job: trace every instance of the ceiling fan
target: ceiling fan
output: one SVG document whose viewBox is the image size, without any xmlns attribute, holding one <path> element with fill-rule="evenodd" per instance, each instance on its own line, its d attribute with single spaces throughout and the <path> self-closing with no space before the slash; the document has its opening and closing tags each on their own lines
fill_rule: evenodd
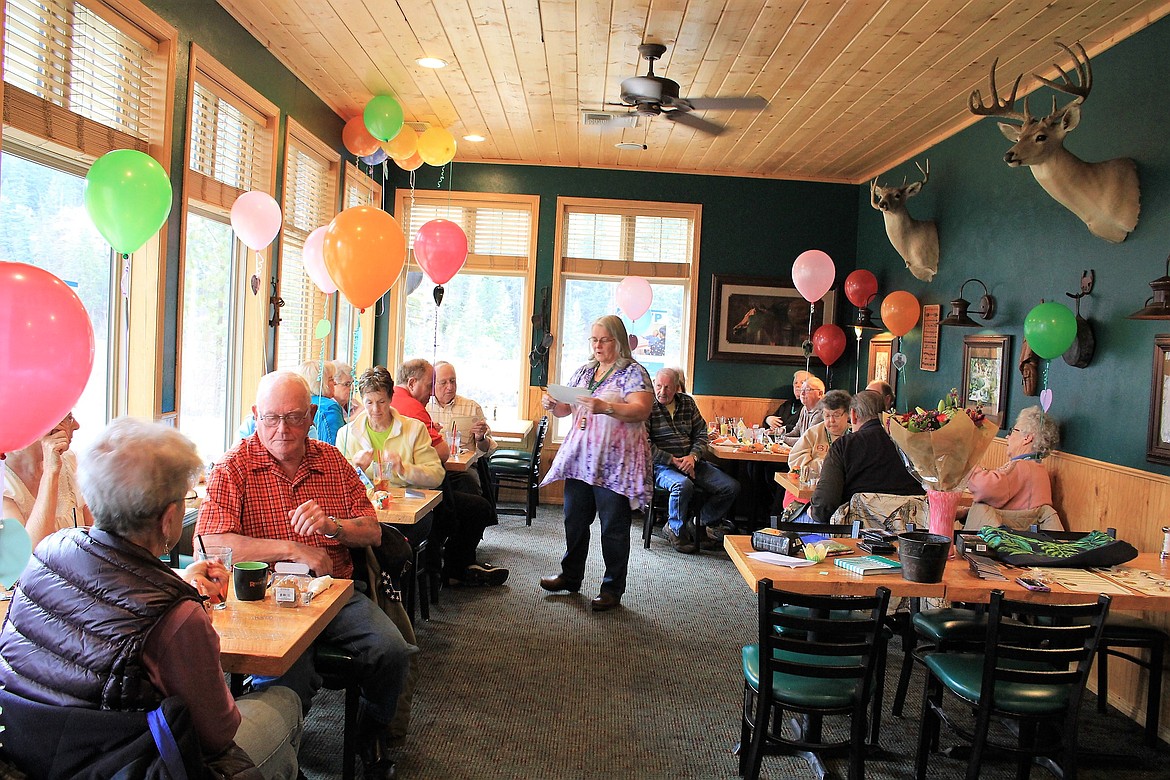
<svg viewBox="0 0 1170 780">
<path fill-rule="evenodd" d="M 761 96 L 727 97 L 680 97 L 678 82 L 654 74 L 654 63 L 666 52 L 666 46 L 652 43 L 642 43 L 638 48 L 641 57 L 649 62 L 647 75 L 627 78 L 622 81 L 620 98 L 623 103 L 607 105 L 622 105 L 632 108 L 633 113 L 648 117 L 660 116 L 714 136 L 720 135 L 725 128 L 721 125 L 694 115 L 691 111 L 708 109 L 723 110 L 743 109 L 759 111 L 768 107 L 768 101 Z"/>
</svg>

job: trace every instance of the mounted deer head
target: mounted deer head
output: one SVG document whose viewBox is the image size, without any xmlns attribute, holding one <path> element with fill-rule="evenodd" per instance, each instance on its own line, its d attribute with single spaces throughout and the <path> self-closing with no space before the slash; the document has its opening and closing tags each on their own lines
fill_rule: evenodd
<svg viewBox="0 0 1170 780">
<path fill-rule="evenodd" d="M 929 159 L 925 168 L 916 164 L 924 177 L 921 181 L 894 187 L 879 185 L 876 177 L 871 183 L 871 206 L 882 212 L 888 237 L 914 276 L 923 281 L 930 282 L 938 270 L 939 246 L 936 222 L 932 221 L 921 221 L 913 219 L 906 208 L 906 200 L 920 192 L 929 179 Z"/>
<path fill-rule="evenodd" d="M 1094 235 L 1115 243 L 1123 241 L 1136 226 L 1140 207 L 1140 194 L 1136 165 L 1132 159 L 1121 158 L 1095 163 L 1085 163 L 1063 147 L 1064 138 L 1080 122 L 1081 110 L 1092 88 L 1092 73 L 1088 55 L 1078 42 L 1075 50 L 1056 40 L 1057 45 L 1073 58 L 1077 83 L 1059 65 L 1054 65 L 1060 76 L 1060 82 L 1032 74 L 1047 86 L 1075 97 L 1071 102 L 1059 109 L 1054 95 L 1051 114 L 1044 117 L 1031 117 L 1026 96 L 1022 114 L 1013 109 L 1022 74 L 1016 78 L 1009 97 L 1005 101 L 999 98 L 995 77 L 997 59 L 992 65 L 990 79 L 990 104 L 984 104 L 980 90 L 973 91 L 969 99 L 969 111 L 979 116 L 997 116 L 1021 121 L 1021 125 L 999 123 L 1000 130 L 1014 145 L 1003 157 L 1011 167 L 1029 166 L 1040 185 L 1058 202 L 1078 216 Z"/>
</svg>

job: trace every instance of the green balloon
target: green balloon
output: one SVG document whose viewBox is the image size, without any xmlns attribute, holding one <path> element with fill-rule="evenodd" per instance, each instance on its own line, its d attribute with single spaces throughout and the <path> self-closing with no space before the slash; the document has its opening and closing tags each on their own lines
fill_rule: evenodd
<svg viewBox="0 0 1170 780">
<path fill-rule="evenodd" d="M 389 95 L 379 95 L 372 98 L 365 107 L 363 113 L 363 121 L 369 133 L 380 141 L 386 142 L 397 136 L 403 125 L 404 117 L 402 107 L 395 98 Z"/>
<path fill-rule="evenodd" d="M 1077 327 L 1075 315 L 1065 306 L 1055 302 L 1046 302 L 1037 306 L 1030 311 L 1025 320 L 1024 327 L 1025 336 L 1034 353 L 1045 359 L 1053 359 L 1063 354 L 1071 345 L 1076 337 Z"/>
<path fill-rule="evenodd" d="M 94 225 L 116 252 L 128 254 L 138 250 L 165 225 L 171 208 L 173 193 L 171 184 L 164 168 L 152 157 L 136 150 L 122 149 L 107 153 L 94 162 L 87 174 L 84 195 L 86 209 Z"/>
</svg>

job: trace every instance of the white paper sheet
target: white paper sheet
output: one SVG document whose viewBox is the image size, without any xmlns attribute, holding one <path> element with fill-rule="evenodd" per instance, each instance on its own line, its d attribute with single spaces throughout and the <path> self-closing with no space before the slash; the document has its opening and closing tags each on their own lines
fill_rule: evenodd
<svg viewBox="0 0 1170 780">
<path fill-rule="evenodd" d="M 815 561 L 764 551 L 756 551 L 758 552 L 749 553 L 747 557 L 758 560 L 764 563 L 785 566 L 791 568 L 796 568 L 815 565 Z"/>
<path fill-rule="evenodd" d="M 578 397 L 590 395 L 588 390 L 584 388 L 553 384 L 547 386 L 547 393 L 556 400 L 562 403 L 566 403 L 572 405 L 578 405 Z"/>
</svg>

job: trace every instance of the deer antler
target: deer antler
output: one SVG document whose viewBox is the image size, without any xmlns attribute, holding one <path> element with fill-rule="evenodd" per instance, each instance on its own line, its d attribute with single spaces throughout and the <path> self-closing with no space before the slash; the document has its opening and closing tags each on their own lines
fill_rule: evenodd
<svg viewBox="0 0 1170 780">
<path fill-rule="evenodd" d="M 916 167 L 922 172 L 924 177 L 921 184 L 924 187 L 928 181 L 929 177 L 929 160 L 927 158 L 925 170 L 919 163 L 915 162 Z"/>
<path fill-rule="evenodd" d="M 1032 75 L 1046 85 L 1061 92 L 1075 96 L 1075 103 L 1083 103 L 1088 97 L 1092 87 L 1092 76 L 1089 58 L 1083 46 L 1078 42 L 1074 45 L 1079 51 L 1079 57 L 1077 51 L 1059 41 L 1054 42 L 1073 58 L 1078 83 L 1074 83 L 1068 74 L 1056 63 L 1052 64 L 1060 74 L 1062 83 L 1034 74 Z M 1053 97 L 1053 113 L 1056 112 L 1056 97 Z"/>
<path fill-rule="evenodd" d="M 1017 112 L 1011 109 L 1015 104 L 1018 88 L 1023 74 L 1017 76 L 1009 97 L 1006 101 L 999 99 L 995 73 L 999 58 L 995 58 L 990 73 L 990 81 L 991 101 L 989 105 L 985 105 L 980 90 L 974 90 L 969 97 L 969 110 L 974 114 L 980 116 L 1001 116 L 1005 118 L 1027 121 L 1028 117 L 1026 107 L 1024 113 Z"/>
<path fill-rule="evenodd" d="M 877 195 L 876 189 L 878 185 L 878 180 L 876 176 L 871 182 L 870 190 L 871 194 L 870 203 L 871 207 L 877 210 L 881 210 L 879 204 L 879 199 Z"/>
</svg>

